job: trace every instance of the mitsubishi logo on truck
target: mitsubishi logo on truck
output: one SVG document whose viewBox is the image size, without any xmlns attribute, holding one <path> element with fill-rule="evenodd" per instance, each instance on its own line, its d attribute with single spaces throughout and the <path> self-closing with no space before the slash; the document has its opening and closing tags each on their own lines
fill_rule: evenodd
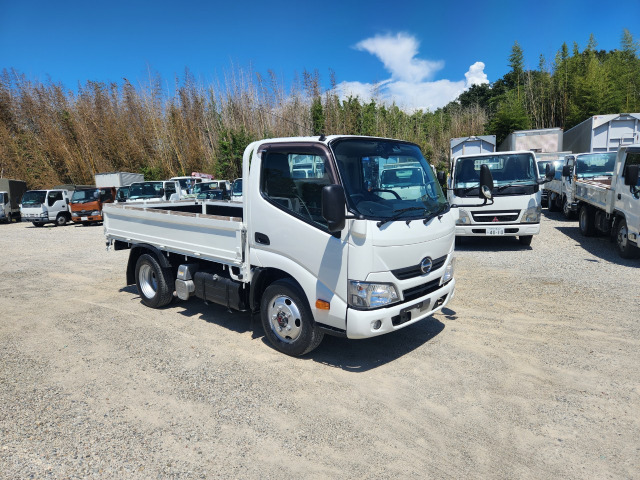
<svg viewBox="0 0 640 480">
<path fill-rule="evenodd" d="M 422 272 L 422 273 L 427 274 L 431 271 L 432 267 L 432 260 L 430 257 L 426 257 L 421 261 L 420 268 Z"/>
<path fill-rule="evenodd" d="M 497 215 L 492 221 L 493 222 L 499 222 L 498 217 L 497 219 Z"/>
</svg>

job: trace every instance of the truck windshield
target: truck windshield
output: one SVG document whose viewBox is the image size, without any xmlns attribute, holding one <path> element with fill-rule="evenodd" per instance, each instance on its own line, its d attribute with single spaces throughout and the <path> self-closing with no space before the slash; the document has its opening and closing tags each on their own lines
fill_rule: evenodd
<svg viewBox="0 0 640 480">
<path fill-rule="evenodd" d="M 128 200 L 136 199 L 153 198 L 162 197 L 160 191 L 163 187 L 163 182 L 160 181 L 156 182 L 151 182 L 135 183 L 130 185 L 129 190 Z"/>
<path fill-rule="evenodd" d="M 605 153 L 597 153 L 578 155 L 576 161 L 576 173 L 577 177 L 582 178 L 601 176 L 612 176 L 614 168 L 617 152 L 607 152 Z"/>
<path fill-rule="evenodd" d="M 2 205 L 6 203 L 8 203 L 8 198 L 4 192 L 0 192 L 0 205 Z"/>
<path fill-rule="evenodd" d="M 462 189 L 479 188 L 480 168 L 482 164 L 486 164 L 489 168 L 493 177 L 495 186 L 520 185 L 536 185 L 539 173 L 532 153 L 511 153 L 505 154 L 486 155 L 474 157 L 460 157 L 456 160 L 455 167 L 454 189 Z"/>
<path fill-rule="evenodd" d="M 100 191 L 97 189 L 87 189 L 83 190 L 78 190 L 74 191 L 71 201 L 71 203 L 85 203 L 98 200 L 100 196 Z"/>
<path fill-rule="evenodd" d="M 28 191 L 23 195 L 21 203 L 25 206 L 34 206 L 39 205 L 45 203 L 46 195 L 46 191 Z"/>
<path fill-rule="evenodd" d="M 349 138 L 338 140 L 331 144 L 342 180 L 350 209 L 368 218 L 387 220 L 423 218 L 446 211 L 448 204 L 430 166 L 424 158 L 418 146 L 410 143 L 389 140 L 366 138 Z"/>
</svg>

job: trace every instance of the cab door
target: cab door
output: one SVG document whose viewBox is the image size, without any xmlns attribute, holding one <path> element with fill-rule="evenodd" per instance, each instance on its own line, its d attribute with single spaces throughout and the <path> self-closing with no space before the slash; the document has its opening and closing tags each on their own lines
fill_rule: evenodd
<svg viewBox="0 0 640 480">
<path fill-rule="evenodd" d="M 627 166 L 632 165 L 640 165 L 640 148 L 635 147 L 627 148 L 624 164 L 621 169 L 621 173 L 618 177 L 615 194 L 615 205 L 616 209 L 623 212 L 625 216 L 629 233 L 638 235 L 640 228 L 640 185 L 632 186 L 625 185 L 624 178 Z M 640 245 L 640 239 L 636 238 L 636 242 Z"/>
<path fill-rule="evenodd" d="M 321 200 L 323 187 L 338 182 L 331 156 L 327 149 L 319 143 L 286 143 L 263 144 L 254 155 L 251 166 L 249 185 L 246 189 L 250 259 L 252 264 L 282 271 L 294 278 L 304 290 L 316 322 L 341 329 L 346 329 L 347 254 L 346 228 L 336 236 L 328 231 L 327 223 L 322 216 Z M 299 175 L 293 167 L 301 162 L 318 164 L 318 168 L 311 176 Z M 315 309 L 316 299 L 330 302 L 330 310 Z"/>
<path fill-rule="evenodd" d="M 68 210 L 68 199 L 63 195 L 63 191 L 58 190 L 56 191 L 49 191 L 47 195 L 47 200 L 48 214 L 49 220 L 55 220 L 57 216 L 60 212 Z"/>
</svg>

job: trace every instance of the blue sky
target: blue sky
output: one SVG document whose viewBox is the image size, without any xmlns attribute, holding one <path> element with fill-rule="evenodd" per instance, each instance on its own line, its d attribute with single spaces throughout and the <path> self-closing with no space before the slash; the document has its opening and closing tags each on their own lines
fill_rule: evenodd
<svg viewBox="0 0 640 480">
<path fill-rule="evenodd" d="M 541 53 L 550 63 L 563 42 L 577 42 L 582 50 L 593 32 L 601 50 L 618 49 L 624 27 L 630 31 L 636 41 L 640 40 L 640 0 L 629 0 L 615 7 L 600 0 L 572 0 L 524 2 L 412 1 L 325 2 L 181 1 L 113 1 L 107 2 L 0 0 L 0 68 L 13 68 L 33 80 L 61 82 L 71 90 L 88 80 L 121 82 L 125 77 L 135 85 L 145 81 L 149 68 L 161 75 L 169 84 L 187 68 L 205 84 L 238 67 L 266 74 L 270 68 L 287 84 L 304 70 L 318 70 L 326 88 L 329 83 L 329 70 L 333 70 L 343 94 L 371 95 L 371 86 L 378 82 L 381 99 L 392 99 L 407 108 L 436 108 L 445 104 L 471 84 L 486 81 L 493 82 L 508 71 L 508 56 L 515 40 L 522 46 L 527 66 L 536 67 Z"/>
</svg>

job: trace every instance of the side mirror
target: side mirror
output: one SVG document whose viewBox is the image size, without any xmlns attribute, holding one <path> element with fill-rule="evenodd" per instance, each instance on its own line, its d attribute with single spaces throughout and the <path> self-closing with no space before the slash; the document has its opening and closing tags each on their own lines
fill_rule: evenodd
<svg viewBox="0 0 640 480">
<path fill-rule="evenodd" d="M 562 176 L 565 177 L 570 177 L 571 175 L 571 166 L 567 165 L 564 165 L 562 171 Z"/>
<path fill-rule="evenodd" d="M 635 186 L 638 184 L 639 172 L 639 165 L 628 165 L 625 170 L 626 170 L 624 180 L 625 185 L 631 186 Z"/>
<path fill-rule="evenodd" d="M 491 172 L 487 164 L 482 164 L 480 170 L 480 181 L 479 198 L 488 200 L 492 199 L 492 192 L 494 187 L 493 178 Z"/>
<path fill-rule="evenodd" d="M 545 183 L 553 180 L 555 176 L 555 166 L 552 164 L 548 164 L 546 165 L 545 176 Z"/>
<path fill-rule="evenodd" d="M 446 179 L 446 172 L 442 171 L 438 171 L 436 175 L 437 177 L 438 183 L 442 186 L 444 186 Z"/>
<path fill-rule="evenodd" d="M 323 187 L 322 192 L 322 216 L 327 220 L 329 232 L 333 233 L 338 232 L 344 229 L 346 220 L 345 207 L 345 197 L 344 188 L 340 185 L 333 184 Z"/>
</svg>

